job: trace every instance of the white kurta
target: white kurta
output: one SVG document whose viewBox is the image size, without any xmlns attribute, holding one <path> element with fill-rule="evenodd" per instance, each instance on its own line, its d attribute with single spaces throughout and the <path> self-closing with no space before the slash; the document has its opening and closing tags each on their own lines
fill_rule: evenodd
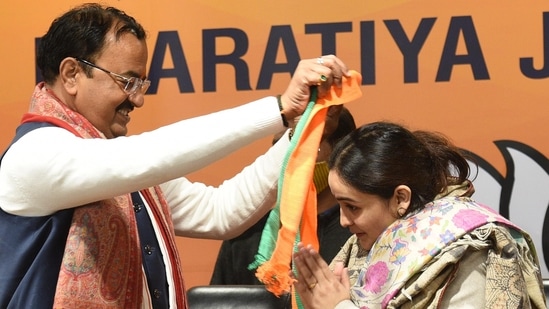
<svg viewBox="0 0 549 309">
<path fill-rule="evenodd" d="M 143 134 L 112 139 L 81 139 L 63 128 L 49 127 L 36 129 L 25 135 L 10 148 L 3 159 L 0 171 L 0 206 L 6 212 L 21 216 L 40 216 L 49 215 L 63 209 L 71 208 L 135 191 L 160 184 L 171 210 L 176 234 L 180 236 L 219 239 L 229 239 L 243 232 L 263 216 L 275 204 L 277 183 L 283 160 L 289 144 L 289 138 L 283 138 L 252 164 L 217 188 L 183 178 L 186 174 L 196 171 L 255 140 L 272 135 L 284 129 L 275 97 L 267 97 L 245 105 L 211 114 L 174 123 Z M 166 271 L 171 282 L 171 269 Z M 163 246 L 162 240 L 157 232 L 157 237 Z"/>
</svg>

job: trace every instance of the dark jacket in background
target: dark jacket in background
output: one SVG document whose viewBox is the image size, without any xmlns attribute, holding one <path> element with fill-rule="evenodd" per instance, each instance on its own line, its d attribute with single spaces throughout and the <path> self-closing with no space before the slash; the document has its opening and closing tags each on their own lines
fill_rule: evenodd
<svg viewBox="0 0 549 309">
<path fill-rule="evenodd" d="M 257 252 L 263 229 L 266 223 L 268 217 L 268 213 L 257 223 L 238 237 L 230 240 L 223 241 L 219 252 L 210 283 L 212 285 L 257 285 L 261 284 L 255 276 L 255 270 L 248 270 L 248 265 L 252 263 Z M 328 264 L 339 251 L 351 234 L 347 228 L 343 228 L 340 224 L 340 215 L 339 206 L 337 205 L 318 215 L 318 226 L 317 233 L 319 240 L 320 250 L 320 254 Z"/>
</svg>

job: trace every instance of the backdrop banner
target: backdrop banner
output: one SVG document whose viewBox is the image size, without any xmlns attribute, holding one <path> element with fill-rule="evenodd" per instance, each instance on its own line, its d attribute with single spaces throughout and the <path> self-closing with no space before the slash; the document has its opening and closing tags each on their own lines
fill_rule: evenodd
<svg viewBox="0 0 549 309">
<path fill-rule="evenodd" d="M 446 1 L 424 0 L 349 0 L 341 4 L 325 1 L 251 1 L 192 0 L 182 1 L 152 0 L 108 0 L 102 2 L 117 7 L 136 18 L 147 30 L 149 51 L 148 76 L 152 83 L 145 100 L 145 106 L 132 114 L 129 134 L 136 134 L 176 121 L 232 107 L 261 97 L 283 93 L 300 59 L 334 53 L 363 76 L 361 99 L 348 105 L 358 124 L 381 120 L 397 121 L 413 129 L 435 130 L 445 134 L 474 157 L 473 172 L 477 200 L 494 208 L 530 233 L 536 244 L 544 278 L 549 278 L 549 159 L 549 90 L 549 2 L 540 0 L 523 2 L 487 0 L 473 3 L 465 0 Z M 81 1 L 60 0 L 43 3 L 24 1 L 2 1 L 0 12 L 0 35 L 4 42 L 0 54 L 1 73 L 0 128 L 0 148 L 7 146 L 23 113 L 27 110 L 33 88 L 40 77 L 35 64 L 35 44 L 47 30 L 52 20 Z M 188 287 L 208 283 L 219 245 L 218 241 L 178 239 Z M 270 137 L 249 145 L 204 169 L 187 176 L 192 180 L 217 185 L 237 172 L 270 146 Z M 204 250 L 188 250 L 199 245 Z"/>
</svg>

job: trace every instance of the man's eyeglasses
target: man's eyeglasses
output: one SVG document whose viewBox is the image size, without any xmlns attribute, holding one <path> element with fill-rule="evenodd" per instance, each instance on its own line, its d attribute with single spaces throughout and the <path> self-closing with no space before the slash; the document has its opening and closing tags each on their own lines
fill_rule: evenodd
<svg viewBox="0 0 549 309">
<path fill-rule="evenodd" d="M 139 78 L 135 77 L 128 77 L 117 74 L 100 67 L 86 60 L 75 58 L 78 61 L 82 63 L 102 71 L 112 76 L 116 80 L 126 84 L 122 88 L 124 92 L 130 96 L 139 92 L 144 95 L 150 85 L 150 80 L 143 80 Z"/>
</svg>

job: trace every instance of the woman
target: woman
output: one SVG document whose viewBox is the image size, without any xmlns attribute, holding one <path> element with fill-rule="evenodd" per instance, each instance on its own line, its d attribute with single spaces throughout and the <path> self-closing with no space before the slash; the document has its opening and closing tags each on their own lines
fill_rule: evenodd
<svg viewBox="0 0 549 309">
<path fill-rule="evenodd" d="M 331 154 L 329 180 L 330 188 L 341 206 L 341 223 L 354 234 L 333 261 L 331 269 L 310 246 L 301 245 L 294 255 L 296 290 L 304 308 L 546 308 L 537 256 L 533 245 L 527 233 L 489 208 L 474 201 L 470 197 L 474 191 L 468 178 L 469 166 L 461 151 L 442 135 L 423 131 L 412 132 L 399 125 L 385 122 L 378 122 L 360 127 L 338 143 Z"/>
</svg>

